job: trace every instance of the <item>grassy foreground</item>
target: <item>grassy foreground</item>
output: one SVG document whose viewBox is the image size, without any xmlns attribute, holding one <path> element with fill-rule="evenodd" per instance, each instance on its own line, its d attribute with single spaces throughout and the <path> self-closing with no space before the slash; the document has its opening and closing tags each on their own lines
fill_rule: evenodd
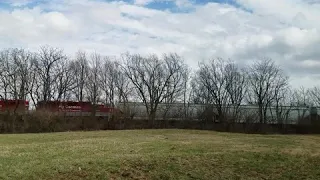
<svg viewBox="0 0 320 180">
<path fill-rule="evenodd" d="M 0 135 L 0 179 L 102 179 L 220 179 L 243 179 L 247 180 L 254 179 L 320 179 L 320 136 L 276 135 L 255 135 L 220 133 L 208 131 L 182 130 L 130 130 L 126 131 L 69 132 L 64 133 L 36 134 Z"/>
</svg>

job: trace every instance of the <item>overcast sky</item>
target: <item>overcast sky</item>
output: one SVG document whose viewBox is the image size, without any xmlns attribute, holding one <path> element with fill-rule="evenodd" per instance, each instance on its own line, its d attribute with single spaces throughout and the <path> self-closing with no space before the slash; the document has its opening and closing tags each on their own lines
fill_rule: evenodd
<svg viewBox="0 0 320 180">
<path fill-rule="evenodd" d="M 36 50 L 42 45 L 47 45 L 63 48 L 68 55 L 72 55 L 80 49 L 90 51 L 94 51 L 106 55 L 119 55 L 126 52 L 146 54 L 151 53 L 162 53 L 175 52 L 181 55 L 191 67 L 197 66 L 197 62 L 214 57 L 229 58 L 241 64 L 245 64 L 255 59 L 266 57 L 273 58 L 291 77 L 291 83 L 294 87 L 320 85 L 320 0 L 215 0 L 211 1 L 189 0 L 141 0 L 119 1 L 95 0 L 0 0 L 0 48 L 21 47 Z"/>
</svg>

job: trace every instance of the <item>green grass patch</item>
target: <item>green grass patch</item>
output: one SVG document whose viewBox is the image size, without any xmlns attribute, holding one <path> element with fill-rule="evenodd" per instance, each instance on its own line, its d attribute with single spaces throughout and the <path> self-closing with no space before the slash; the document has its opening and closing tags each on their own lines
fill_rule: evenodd
<svg viewBox="0 0 320 180">
<path fill-rule="evenodd" d="M 221 133 L 209 131 L 183 130 L 127 130 L 125 131 L 66 132 L 62 133 L 30 134 L 6 135 L 0 135 L 0 179 L 49 179 L 160 179 L 241 179 L 245 180 L 256 179 L 273 179 L 277 180 L 286 179 L 320 179 L 320 136 L 276 135 L 256 135 L 229 133 Z"/>
</svg>

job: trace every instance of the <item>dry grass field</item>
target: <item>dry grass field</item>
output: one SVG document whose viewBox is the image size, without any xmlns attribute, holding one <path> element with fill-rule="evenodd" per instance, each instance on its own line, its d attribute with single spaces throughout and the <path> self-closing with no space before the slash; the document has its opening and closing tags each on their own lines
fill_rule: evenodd
<svg viewBox="0 0 320 180">
<path fill-rule="evenodd" d="M 320 179 L 320 136 L 304 135 L 258 135 L 223 133 L 208 131 L 184 130 L 126 130 L 122 131 L 69 132 L 61 133 L 0 135 L 0 179 L 25 179 L 29 180 L 44 179 L 142 179 L 176 179 L 180 180 L 187 179 L 241 179 L 245 180 L 256 179 L 272 179 L 276 180 L 287 179 Z"/>
</svg>

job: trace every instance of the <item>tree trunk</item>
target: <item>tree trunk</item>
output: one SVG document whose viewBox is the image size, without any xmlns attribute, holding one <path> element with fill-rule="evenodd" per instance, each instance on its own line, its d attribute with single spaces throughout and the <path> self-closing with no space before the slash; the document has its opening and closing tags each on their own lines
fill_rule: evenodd
<svg viewBox="0 0 320 180">
<path fill-rule="evenodd" d="M 260 104 L 259 107 L 259 121 L 262 125 L 264 123 L 263 112 L 263 108 Z"/>
<path fill-rule="evenodd" d="M 155 122 L 156 112 L 155 111 L 151 111 L 149 115 L 149 121 L 148 119 L 149 124 L 149 128 L 155 128 Z"/>
</svg>

